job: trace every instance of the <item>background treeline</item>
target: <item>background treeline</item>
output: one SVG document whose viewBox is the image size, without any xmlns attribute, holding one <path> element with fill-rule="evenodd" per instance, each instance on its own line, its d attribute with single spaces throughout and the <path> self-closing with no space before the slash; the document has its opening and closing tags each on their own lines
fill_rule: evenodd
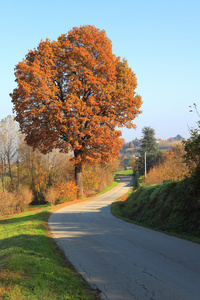
<svg viewBox="0 0 200 300">
<path fill-rule="evenodd" d="M 130 156 L 128 155 L 133 154 L 137 156 L 139 154 L 139 150 L 142 142 L 142 139 L 141 139 L 136 138 L 131 141 L 127 143 L 124 140 L 122 151 L 121 149 L 120 153 L 125 156 Z M 156 139 L 155 137 L 155 140 L 158 146 L 158 150 L 164 152 L 170 148 L 175 142 L 178 142 L 185 141 L 185 137 L 184 139 L 179 133 L 176 137 L 172 137 L 165 140 L 165 139 L 158 138 Z"/>
<path fill-rule="evenodd" d="M 77 188 L 74 177 L 73 154 L 60 153 L 57 149 L 46 155 L 41 154 L 38 150 L 34 150 L 25 143 L 23 134 L 19 131 L 18 124 L 11 115 L 0 121 L 0 215 L 21 211 L 29 204 L 42 204 L 47 202 L 54 203 L 59 203 L 76 199 L 77 193 Z M 113 182 L 113 176 L 118 167 L 118 161 L 116 160 L 111 164 L 90 166 L 86 164 L 83 170 L 85 196 L 90 196 L 101 191 Z"/>
</svg>

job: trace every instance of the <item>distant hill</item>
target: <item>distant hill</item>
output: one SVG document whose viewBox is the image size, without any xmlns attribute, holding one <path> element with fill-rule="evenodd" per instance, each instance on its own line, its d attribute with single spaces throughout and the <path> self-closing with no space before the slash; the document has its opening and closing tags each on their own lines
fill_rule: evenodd
<svg viewBox="0 0 200 300">
<path fill-rule="evenodd" d="M 131 154 L 136 155 L 137 155 L 140 147 L 141 141 L 141 139 L 135 138 L 135 139 L 127 143 L 124 142 L 124 144 L 122 150 L 120 150 L 120 153 L 123 155 L 130 156 Z M 177 136 L 169 138 L 167 140 L 159 138 L 155 140 L 158 144 L 158 150 L 164 152 L 168 150 L 174 143 L 178 142 L 182 143 L 181 142 L 185 140 L 179 133 Z"/>
</svg>

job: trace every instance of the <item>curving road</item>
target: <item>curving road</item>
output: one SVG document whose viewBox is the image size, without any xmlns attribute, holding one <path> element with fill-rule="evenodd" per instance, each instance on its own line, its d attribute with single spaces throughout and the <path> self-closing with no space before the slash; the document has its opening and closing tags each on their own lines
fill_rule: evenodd
<svg viewBox="0 0 200 300">
<path fill-rule="evenodd" d="M 49 220 L 49 226 L 58 245 L 64 250 L 65 254 L 79 272 L 89 283 L 94 288 L 98 288 L 101 292 L 101 299 L 124 300 L 200 300 L 200 245 L 170 236 L 120 220 L 112 216 L 110 210 L 110 204 L 122 195 L 126 193 L 131 185 L 131 177 L 123 177 L 122 181 L 113 189 L 105 194 L 94 198 L 90 200 L 66 207 L 52 214 Z"/>
</svg>

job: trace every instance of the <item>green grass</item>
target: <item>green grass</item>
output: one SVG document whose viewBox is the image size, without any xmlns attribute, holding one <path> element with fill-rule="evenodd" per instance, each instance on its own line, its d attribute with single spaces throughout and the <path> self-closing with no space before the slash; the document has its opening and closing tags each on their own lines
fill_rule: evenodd
<svg viewBox="0 0 200 300">
<path fill-rule="evenodd" d="M 188 239 L 196 242 L 200 242 L 200 206 L 199 195 L 191 196 L 187 180 L 183 181 L 177 182 L 165 182 L 163 185 L 143 186 L 132 193 L 125 202 L 115 202 L 112 206 L 112 213 L 117 216 L 135 223 L 144 226 Z"/>
<path fill-rule="evenodd" d="M 98 299 L 97 293 L 91 290 L 87 284 L 66 259 L 63 253 L 59 249 L 48 231 L 47 221 L 50 215 L 50 209 L 47 205 L 41 208 L 36 208 L 31 211 L 29 211 L 0 219 L 0 299 L 5 300 L 11 300 L 16 299 L 25 300 L 29 299 L 34 300 L 47 300 L 82 299 Z"/>
<path fill-rule="evenodd" d="M 116 175 L 120 174 L 118 175 L 124 175 L 133 176 L 133 170 L 132 169 L 130 170 L 126 170 L 117 172 Z"/>
</svg>

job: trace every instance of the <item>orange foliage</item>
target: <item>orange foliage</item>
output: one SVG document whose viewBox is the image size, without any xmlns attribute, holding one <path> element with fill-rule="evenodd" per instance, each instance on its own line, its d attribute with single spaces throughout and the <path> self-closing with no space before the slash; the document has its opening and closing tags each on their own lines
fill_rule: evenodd
<svg viewBox="0 0 200 300">
<path fill-rule="evenodd" d="M 55 42 L 48 39 L 41 41 L 37 49 L 29 52 L 24 60 L 17 65 L 15 71 L 17 86 L 11 95 L 17 120 L 28 144 L 38 149 L 45 154 L 55 148 L 59 148 L 62 152 L 74 151 L 75 171 L 77 182 L 81 185 L 82 179 L 78 180 L 78 174 L 82 173 L 82 165 L 86 162 L 90 164 L 109 161 L 119 155 L 119 150 L 122 146 L 121 133 L 116 127 L 135 128 L 132 120 L 141 113 L 140 109 L 142 102 L 141 97 L 134 92 L 137 86 L 136 77 L 129 66 L 126 60 L 122 60 L 113 54 L 111 41 L 107 38 L 106 33 L 90 25 L 75 27 L 66 34 L 62 34 Z"/>
<path fill-rule="evenodd" d="M 126 144 L 126 142 L 124 138 L 121 138 L 122 142 L 122 145 L 125 146 Z"/>
<path fill-rule="evenodd" d="M 162 163 L 156 166 L 149 171 L 146 178 L 144 180 L 145 184 L 150 185 L 155 184 L 159 184 L 163 183 L 163 180 L 180 180 L 184 179 L 185 176 L 189 175 L 188 168 L 184 162 L 182 157 L 184 153 L 183 147 L 179 144 L 174 144 L 170 150 L 165 153 L 165 161 Z"/>
<path fill-rule="evenodd" d="M 118 151 L 122 144 L 120 138 L 121 132 L 116 130 L 116 126 L 136 127 L 130 122 L 140 113 L 141 97 L 135 94 L 137 83 L 136 76 L 129 67 L 126 60 L 121 60 L 112 53 L 112 45 L 106 34 L 93 26 L 88 26 L 75 27 L 66 34 L 61 35 L 58 40 L 52 42 L 48 39 L 41 41 L 37 49 L 29 52 L 24 60 L 17 65 L 15 75 L 18 86 L 11 95 L 17 120 L 20 124 L 21 130 L 26 136 L 27 143 L 35 148 L 39 148 L 44 154 L 56 147 L 67 153 L 70 148 L 76 152 L 76 163 L 106 161 L 118 155 Z"/>
<path fill-rule="evenodd" d="M 63 199 L 64 197 L 65 201 L 68 201 L 75 200 L 77 197 L 78 188 L 75 182 L 73 181 L 67 181 L 69 182 L 61 183 L 57 184 L 54 190 L 57 196 L 57 198 Z"/>
</svg>

